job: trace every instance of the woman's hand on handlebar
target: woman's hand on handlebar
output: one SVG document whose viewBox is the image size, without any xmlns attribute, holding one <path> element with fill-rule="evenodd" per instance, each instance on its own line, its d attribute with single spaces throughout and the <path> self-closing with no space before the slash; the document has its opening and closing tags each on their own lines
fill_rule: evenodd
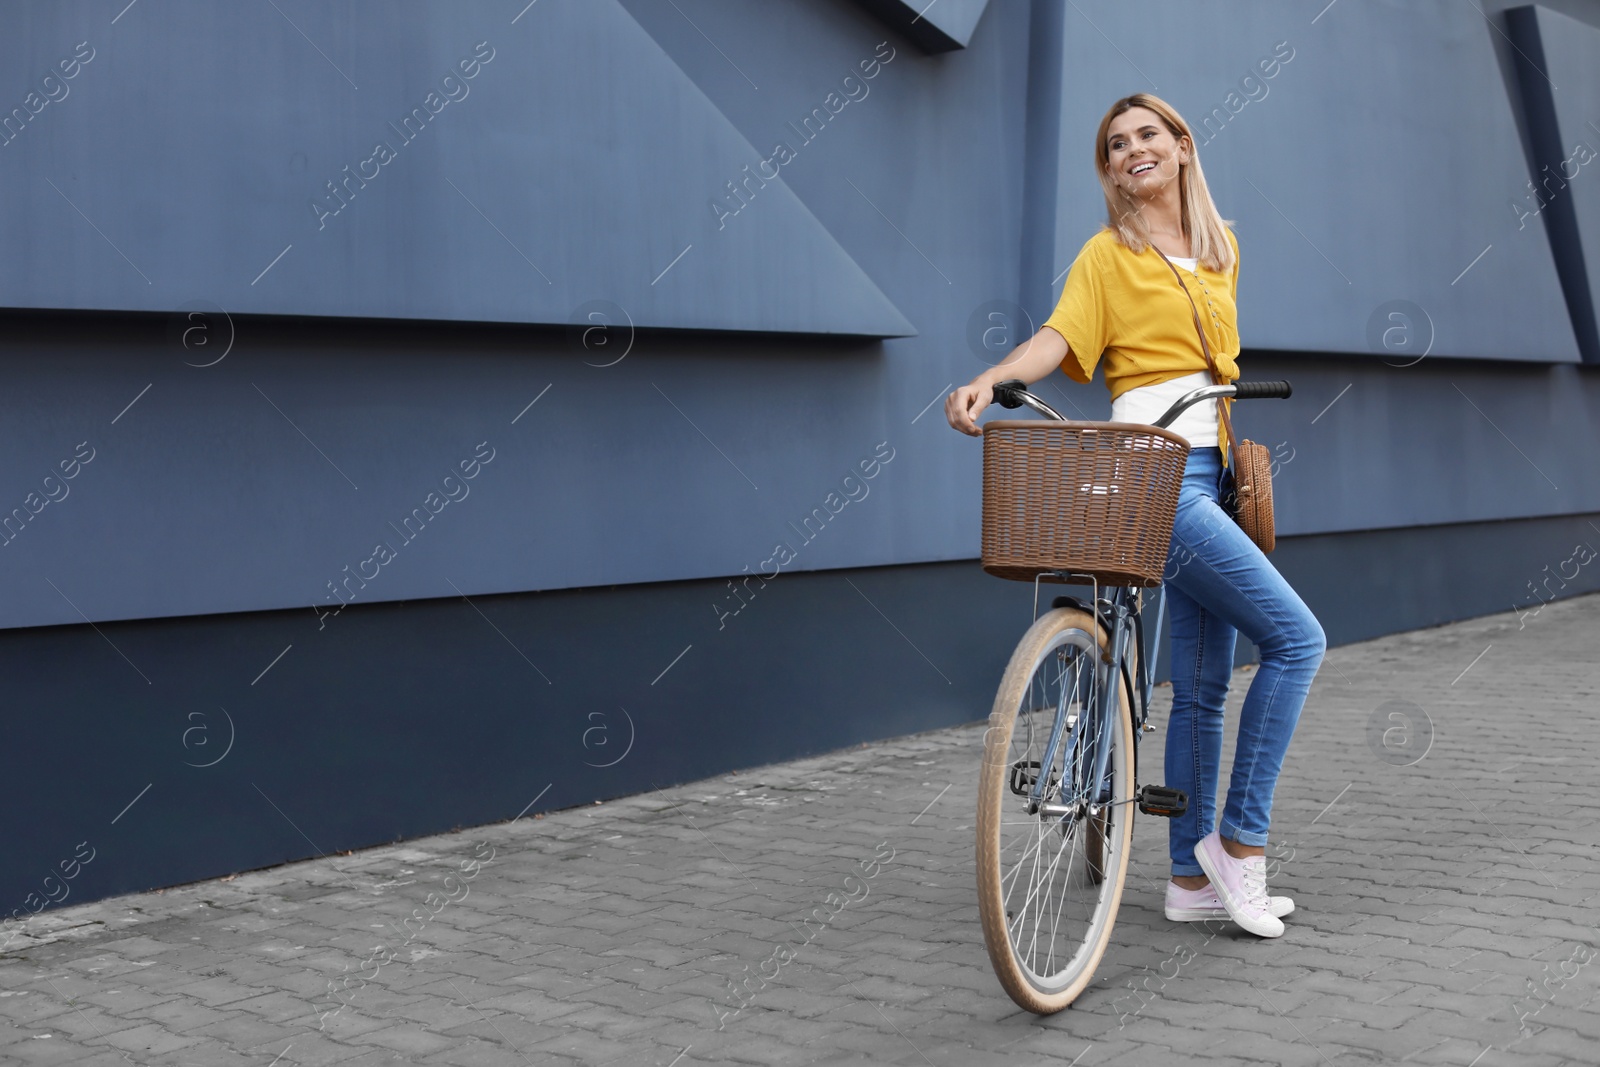
<svg viewBox="0 0 1600 1067">
<path fill-rule="evenodd" d="M 972 436 L 981 436 L 981 429 L 976 422 L 977 417 L 993 402 L 993 383 L 1009 379 L 1018 379 L 1026 383 L 1038 381 L 1057 369 L 1069 353 L 1069 347 L 1064 337 L 1053 328 L 1041 327 L 1036 334 L 1014 349 L 1005 360 L 976 377 L 967 385 L 958 388 L 946 399 L 945 410 L 947 421 L 955 429 Z"/>
<path fill-rule="evenodd" d="M 959 387 L 946 398 L 945 411 L 947 420 L 953 428 L 972 436 L 981 436 L 982 431 L 976 422 L 977 417 L 993 402 L 993 388 L 982 376 L 971 383 Z"/>
</svg>

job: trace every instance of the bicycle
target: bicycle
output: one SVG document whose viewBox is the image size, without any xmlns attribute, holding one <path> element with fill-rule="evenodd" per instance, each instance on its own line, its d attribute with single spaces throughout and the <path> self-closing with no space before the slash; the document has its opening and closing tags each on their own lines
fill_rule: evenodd
<svg viewBox="0 0 1600 1067">
<path fill-rule="evenodd" d="M 1137 782 L 1137 739 L 1156 728 L 1148 722 L 1155 661 L 1144 654 L 1143 588 L 1161 587 L 1189 445 L 1167 428 L 1188 406 L 1218 397 L 1287 399 L 1292 389 L 1287 381 L 1204 386 L 1181 397 L 1152 425 L 1069 421 L 1014 379 L 995 384 L 995 400 L 1010 410 L 1026 404 L 1046 420 L 993 420 L 984 426 L 983 568 L 993 576 L 1034 582 L 1034 622 L 1018 643 L 1002 678 L 986 732 L 977 817 L 978 900 L 987 952 L 1000 983 L 1018 1006 L 1043 1015 L 1064 1009 L 1087 987 L 1109 943 L 1130 858 L 1134 806 L 1147 815 L 1170 817 L 1186 812 L 1188 799 L 1180 790 Z M 1091 602 L 1060 595 L 1042 616 L 1038 609 L 1041 582 L 1092 585 Z M 1161 595 L 1154 633 L 1159 635 L 1167 605 Z"/>
</svg>

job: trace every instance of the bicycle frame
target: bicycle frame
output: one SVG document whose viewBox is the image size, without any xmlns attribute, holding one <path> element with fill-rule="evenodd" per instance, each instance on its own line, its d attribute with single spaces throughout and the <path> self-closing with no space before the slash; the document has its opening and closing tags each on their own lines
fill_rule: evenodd
<svg viewBox="0 0 1600 1067">
<path fill-rule="evenodd" d="M 1119 683 L 1127 677 L 1126 660 L 1129 642 L 1138 641 L 1144 654 L 1140 603 L 1134 590 L 1128 587 L 1111 587 L 1109 599 L 1096 598 L 1094 616 L 1099 624 L 1106 627 L 1109 647 L 1094 666 L 1095 674 L 1104 679 L 1095 692 L 1095 707 L 1085 710 L 1069 728 L 1066 698 L 1070 690 L 1063 688 L 1040 763 L 1040 774 L 1034 779 L 1029 796 L 1029 812 L 1068 818 L 1081 814 L 1075 805 L 1051 804 L 1046 796 L 1049 774 L 1063 743 L 1070 754 L 1081 743 L 1092 728 L 1095 733 L 1095 759 L 1087 783 L 1096 783 L 1087 814 L 1098 815 L 1107 776 L 1116 715 L 1121 714 Z M 1133 762 L 1136 768 L 1137 743 L 1144 730 L 1152 687 L 1152 672 L 1142 665 L 1137 686 L 1128 678 L 1129 689 L 1138 695 L 1136 707 L 1128 709 L 1135 717 Z M 1068 788 L 1065 760 L 1061 789 Z"/>
</svg>

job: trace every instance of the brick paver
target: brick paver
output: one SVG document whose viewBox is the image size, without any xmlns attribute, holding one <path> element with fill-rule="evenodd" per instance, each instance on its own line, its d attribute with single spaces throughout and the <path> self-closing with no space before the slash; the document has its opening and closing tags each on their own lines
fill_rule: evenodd
<svg viewBox="0 0 1600 1067">
<path fill-rule="evenodd" d="M 1510 613 L 1331 650 L 1308 703 L 1279 787 L 1273 829 L 1274 888 L 1298 900 L 1285 937 L 1261 942 L 1224 923 L 1172 925 L 1161 916 L 1166 826 L 1140 817 L 1131 882 L 1098 980 L 1071 1009 L 1043 1019 L 1015 1010 L 988 970 L 975 908 L 972 837 L 981 725 L 939 731 L 564 812 L 147 894 L 62 909 L 34 918 L 0 959 L 0 1062 L 32 1064 L 610 1064 L 690 1067 L 694 1064 L 1144 1065 L 1166 1063 L 1533 1065 L 1596 1062 L 1600 1039 L 1600 975 L 1593 906 L 1600 887 L 1593 771 L 1600 749 L 1593 718 L 1600 684 L 1600 595 L 1552 604 L 1531 618 Z M 1237 675 L 1229 707 L 1235 712 L 1252 672 Z"/>
</svg>

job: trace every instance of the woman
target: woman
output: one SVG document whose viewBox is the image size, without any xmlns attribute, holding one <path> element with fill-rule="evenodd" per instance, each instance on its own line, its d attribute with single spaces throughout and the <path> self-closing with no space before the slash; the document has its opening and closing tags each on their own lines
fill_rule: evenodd
<svg viewBox="0 0 1600 1067">
<path fill-rule="evenodd" d="M 1169 428 L 1191 443 L 1164 579 L 1171 606 L 1173 703 L 1165 757 L 1166 784 L 1189 794 L 1188 811 L 1170 821 L 1171 880 L 1166 889 L 1165 915 L 1180 922 L 1226 916 L 1257 936 L 1280 937 L 1292 900 L 1266 895 L 1264 855 L 1274 789 L 1294 727 L 1325 649 L 1324 631 L 1299 597 L 1218 503 L 1223 457 L 1217 405 L 1193 405 Z M 1150 423 L 1188 390 L 1212 383 L 1185 287 L 1192 296 L 1221 376 L 1230 382 L 1238 377 L 1236 311 L 1238 244 L 1211 201 L 1188 126 L 1167 103 L 1146 93 L 1117 100 L 1099 124 L 1094 156 L 1108 211 L 1108 226 L 1086 242 L 1069 272 L 1059 305 L 1040 331 L 1006 358 L 946 398 L 946 416 L 953 428 L 977 436 L 976 417 L 991 403 L 993 383 L 1015 377 L 1031 384 L 1059 368 L 1075 381 L 1087 384 L 1103 355 L 1114 422 Z M 1261 661 L 1244 702 L 1227 798 L 1218 825 L 1216 805 L 1225 701 L 1240 631 L 1260 648 Z"/>
</svg>

